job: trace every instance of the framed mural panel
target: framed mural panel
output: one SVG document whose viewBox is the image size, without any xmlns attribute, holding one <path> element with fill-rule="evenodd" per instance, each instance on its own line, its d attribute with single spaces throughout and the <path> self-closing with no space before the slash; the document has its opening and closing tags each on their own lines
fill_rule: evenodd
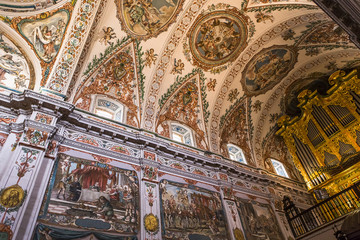
<svg viewBox="0 0 360 240">
<path fill-rule="evenodd" d="M 61 155 L 55 163 L 50 182 L 48 186 L 39 218 L 39 222 L 46 224 L 54 224 L 65 227 L 75 227 L 85 229 L 100 230 L 103 232 L 111 232 L 131 234 L 137 234 L 139 230 L 139 183 L 137 175 L 135 171 L 123 169 L 111 166 L 105 163 L 86 160 L 65 155 Z"/>
<path fill-rule="evenodd" d="M 247 240 L 265 240 L 269 239 L 274 240 L 282 240 L 284 239 L 280 228 L 275 216 L 275 214 L 272 208 L 269 204 L 260 203 L 255 201 L 243 199 L 236 197 L 236 203 L 240 218 L 242 222 L 244 229 L 245 236 Z"/>
<path fill-rule="evenodd" d="M 219 240 L 228 239 L 228 236 L 226 224 L 226 219 L 219 193 L 213 192 L 206 189 L 197 187 L 192 185 L 178 183 L 165 180 L 162 180 L 160 185 L 162 232 L 162 239 L 178 239 L 201 240 Z"/>
</svg>

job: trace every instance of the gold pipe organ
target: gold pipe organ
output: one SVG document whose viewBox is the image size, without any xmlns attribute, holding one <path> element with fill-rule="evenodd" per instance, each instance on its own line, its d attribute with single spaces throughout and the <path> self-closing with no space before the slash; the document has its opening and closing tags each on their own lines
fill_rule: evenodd
<svg viewBox="0 0 360 240">
<path fill-rule="evenodd" d="M 348 187 L 360 179 L 360 96 L 360 81 L 358 75 L 357 70 L 353 70 L 352 72 L 346 75 L 344 71 L 337 71 L 330 76 L 329 82 L 332 87 L 327 91 L 327 95 L 321 95 L 316 91 L 304 90 L 298 96 L 299 104 L 298 106 L 301 110 L 301 115 L 297 117 L 291 118 L 286 115 L 281 117 L 278 122 L 280 128 L 276 134 L 282 136 L 293 158 L 295 165 L 300 171 L 306 181 L 309 191 L 313 191 L 325 189 L 331 195 L 335 194 Z"/>
</svg>

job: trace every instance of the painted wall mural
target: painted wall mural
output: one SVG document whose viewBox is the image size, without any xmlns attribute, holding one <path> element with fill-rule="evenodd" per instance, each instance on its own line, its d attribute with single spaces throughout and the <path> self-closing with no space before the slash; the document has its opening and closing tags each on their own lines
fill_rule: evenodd
<svg viewBox="0 0 360 240">
<path fill-rule="evenodd" d="M 54 59 L 58 52 L 60 48 L 64 35 L 68 23 L 70 18 L 70 12 L 68 8 L 64 8 L 59 10 L 50 12 L 43 13 L 32 17 L 23 19 L 21 18 L 15 18 L 12 22 L 12 26 L 27 40 L 34 50 L 40 59 L 48 63 Z M 69 9 L 71 5 L 67 5 Z"/>
<path fill-rule="evenodd" d="M 297 57 L 298 55 L 297 51 L 294 47 L 283 45 L 275 45 L 271 47 L 263 49 L 250 60 L 246 66 L 242 74 L 243 78 L 242 80 L 242 84 L 246 94 L 249 96 L 258 95 L 266 92 L 271 89 L 284 78 L 287 74 L 293 67 L 297 61 Z"/>
<path fill-rule="evenodd" d="M 236 197 L 236 202 L 237 206 L 244 230 L 246 238 L 248 240 L 268 239 L 275 240 L 282 240 L 284 239 L 278 223 L 276 219 L 275 214 L 273 210 L 269 204 L 260 203 L 255 201 L 243 199 Z"/>
<path fill-rule="evenodd" d="M 213 68 L 230 62 L 234 60 L 247 45 L 248 33 L 247 25 L 249 20 L 237 9 L 229 6 L 224 10 L 220 10 L 205 12 L 198 17 L 189 31 L 188 35 L 189 37 L 188 43 L 191 54 L 193 63 L 201 67 L 205 70 L 208 70 Z"/>
<path fill-rule="evenodd" d="M 170 24 L 174 22 L 176 18 L 182 7 L 184 0 L 165 0 L 161 1 L 151 0 L 117 0 L 115 1 L 117 8 L 117 16 L 120 21 L 123 30 L 124 30 L 130 35 L 138 39 L 146 39 L 157 36 L 160 32 L 166 31 Z"/>
<path fill-rule="evenodd" d="M 139 230 L 139 183 L 136 171 L 126 170 L 108 165 L 104 162 L 96 162 L 62 155 L 56 162 L 47 191 L 39 218 L 40 223 L 55 224 L 68 227 L 76 227 L 86 229 L 95 229 L 107 232 L 112 232 L 136 234 Z"/>
<path fill-rule="evenodd" d="M 192 185 L 188 185 L 162 180 L 160 184 L 161 205 L 162 235 L 163 239 L 167 239 L 212 240 L 220 240 L 227 239 L 228 237 L 226 225 L 226 221 L 219 193 L 213 192 L 202 188 L 196 187 Z"/>
<path fill-rule="evenodd" d="M 0 32 L 0 84 L 6 87 L 18 90 L 30 89 L 34 89 L 34 71 L 33 66 L 26 56 L 16 44 L 2 32 Z"/>
</svg>

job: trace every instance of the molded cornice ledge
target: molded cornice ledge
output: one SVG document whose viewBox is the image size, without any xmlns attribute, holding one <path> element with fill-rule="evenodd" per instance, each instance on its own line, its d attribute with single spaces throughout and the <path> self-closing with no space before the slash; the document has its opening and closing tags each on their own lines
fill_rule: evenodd
<svg viewBox="0 0 360 240">
<path fill-rule="evenodd" d="M 258 184 L 265 187 L 269 186 L 286 191 L 302 195 L 308 195 L 305 184 L 297 181 L 276 176 L 269 174 L 263 174 L 264 170 L 239 163 L 231 161 L 211 152 L 207 152 L 178 143 L 142 129 L 138 129 L 109 120 L 106 120 L 90 113 L 75 109 L 75 105 L 56 99 L 26 89 L 23 94 L 17 94 L 13 93 L 9 95 L 0 94 L 0 105 L 4 111 L 17 115 L 21 112 L 26 112 L 30 115 L 34 110 L 38 111 L 50 113 L 58 118 L 56 125 L 52 126 L 31 120 L 25 120 L 23 124 L 13 123 L 6 127 L 0 123 L 0 131 L 10 132 L 13 129 L 18 131 L 23 130 L 26 125 L 50 132 L 54 139 L 59 141 L 61 145 L 72 147 L 114 158 L 119 158 L 136 164 L 140 164 L 144 161 L 139 153 L 136 156 L 128 157 L 119 153 L 110 151 L 99 146 L 93 146 L 85 143 L 77 142 L 66 137 L 65 132 L 91 136 L 101 140 L 116 144 L 120 144 L 138 151 L 143 150 L 154 152 L 160 157 L 173 160 L 206 170 L 226 174 L 230 179 L 234 178 Z M 146 161 L 146 164 L 155 166 L 166 172 L 174 172 L 175 170 L 154 161 Z M 232 182 L 224 182 L 225 186 Z M 193 178 L 200 177 L 194 175 Z"/>
<path fill-rule="evenodd" d="M 358 0 L 314 0 L 315 3 L 326 13 L 338 24 L 350 35 L 350 38 L 357 47 L 360 48 L 360 5 Z"/>
</svg>

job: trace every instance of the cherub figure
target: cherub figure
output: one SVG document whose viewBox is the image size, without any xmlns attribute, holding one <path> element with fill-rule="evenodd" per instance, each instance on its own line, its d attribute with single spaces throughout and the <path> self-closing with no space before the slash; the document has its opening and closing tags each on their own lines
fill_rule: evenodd
<svg viewBox="0 0 360 240">
<path fill-rule="evenodd" d="M 106 45 L 111 43 L 110 40 L 116 38 L 116 35 L 113 28 L 111 27 L 107 27 L 103 29 L 103 36 L 99 39 L 101 40 L 99 40 L 101 44 L 105 44 Z"/>
<path fill-rule="evenodd" d="M 158 55 L 154 53 L 154 49 L 152 47 L 151 49 L 146 51 L 145 56 L 146 54 L 145 65 L 146 66 L 150 67 L 153 63 L 154 64 L 157 59 L 157 57 Z"/>
<path fill-rule="evenodd" d="M 211 91 L 215 91 L 216 81 L 216 79 L 212 79 L 210 78 L 209 82 L 207 84 L 208 90 Z"/>
<path fill-rule="evenodd" d="M 271 15 L 260 12 L 259 12 L 255 15 L 255 19 L 256 18 L 258 23 L 262 22 L 266 23 L 267 20 L 271 20 L 269 21 L 274 22 L 274 17 Z"/>
<path fill-rule="evenodd" d="M 16 90 L 17 89 L 19 89 L 21 87 L 26 88 L 26 81 L 28 80 L 24 74 L 19 74 L 14 80 Z"/>
<path fill-rule="evenodd" d="M 171 72 L 171 74 L 182 74 L 182 72 L 184 69 L 184 63 L 182 63 L 181 59 L 178 60 L 174 59 L 174 66 Z"/>
</svg>

